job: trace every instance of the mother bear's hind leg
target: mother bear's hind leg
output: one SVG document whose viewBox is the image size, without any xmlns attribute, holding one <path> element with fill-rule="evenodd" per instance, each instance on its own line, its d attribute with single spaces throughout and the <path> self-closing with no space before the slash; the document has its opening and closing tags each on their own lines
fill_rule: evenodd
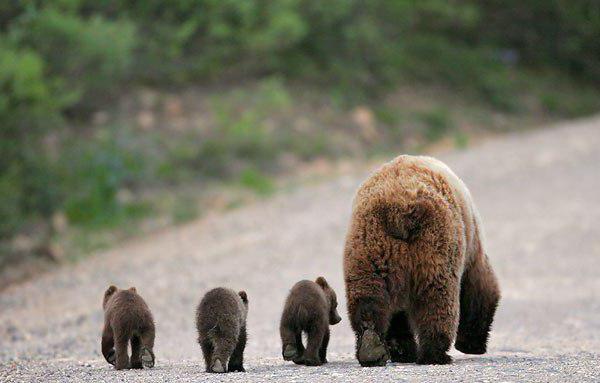
<svg viewBox="0 0 600 383">
<path fill-rule="evenodd" d="M 389 354 L 385 342 L 385 335 L 389 326 L 390 310 L 389 296 L 385 290 L 377 288 L 375 293 L 371 290 L 368 295 L 362 296 L 356 296 L 349 293 L 348 306 L 349 314 L 352 327 L 356 335 L 356 356 L 362 367 L 384 366 L 389 358 Z"/>
<path fill-rule="evenodd" d="M 421 286 L 411 305 L 409 316 L 418 339 L 417 364 L 448 364 L 452 362 L 452 358 L 447 353 L 455 336 L 458 323 L 459 299 L 458 282 L 446 276 L 447 273 L 441 273 L 429 279 L 421 278 Z"/>
<path fill-rule="evenodd" d="M 416 361 L 416 349 L 417 347 L 414 335 L 405 312 L 397 312 L 392 316 L 386 338 L 390 353 L 391 361 L 401 363 L 412 363 Z"/>
<path fill-rule="evenodd" d="M 481 252 L 475 258 L 472 264 L 466 269 L 461 282 L 460 309 L 460 318 L 455 346 L 457 350 L 467 354 L 484 354 L 487 350 L 487 343 L 491 326 L 500 297 L 500 291 L 496 277 L 485 255 Z"/>
</svg>

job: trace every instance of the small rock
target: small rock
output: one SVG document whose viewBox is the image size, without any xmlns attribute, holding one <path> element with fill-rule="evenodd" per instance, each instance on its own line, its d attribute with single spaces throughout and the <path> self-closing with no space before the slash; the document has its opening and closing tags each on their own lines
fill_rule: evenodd
<svg viewBox="0 0 600 383">
<path fill-rule="evenodd" d="M 360 129 L 360 132 L 363 138 L 369 142 L 375 141 L 379 136 L 376 126 L 375 119 L 373 113 L 370 108 L 363 106 L 358 106 L 353 110 L 352 115 L 352 120 L 357 124 Z"/>
<path fill-rule="evenodd" d="M 62 233 L 67 229 L 68 225 L 68 220 L 66 216 L 63 212 L 57 212 L 53 214 L 52 219 L 52 226 L 55 232 L 60 233 Z"/>
<path fill-rule="evenodd" d="M 128 189 L 122 188 L 124 189 L 119 189 L 116 197 L 119 202 L 119 203 L 124 204 L 131 203 L 134 199 L 134 194 Z"/>
<path fill-rule="evenodd" d="M 150 129 L 154 126 L 155 122 L 155 118 L 154 113 L 148 110 L 143 110 L 138 113 L 136 120 L 139 127 L 145 130 L 149 130 Z"/>
<path fill-rule="evenodd" d="M 176 97 L 170 97 L 165 101 L 164 105 L 164 109 L 167 116 L 171 118 L 175 118 L 180 117 L 183 113 L 184 107 L 183 109 L 183 104 L 180 98 Z"/>
<path fill-rule="evenodd" d="M 104 125 L 108 122 L 109 118 L 109 114 L 105 111 L 99 111 L 95 113 L 94 114 L 92 118 L 92 123 L 95 125 Z"/>
<path fill-rule="evenodd" d="M 17 327 L 11 324 L 9 324 L 6 328 L 5 332 L 6 332 L 11 342 L 16 342 L 24 339 L 23 335 Z"/>
<path fill-rule="evenodd" d="M 142 108 L 147 109 L 151 109 L 155 107 L 158 101 L 159 97 L 158 93 L 155 91 L 148 89 L 143 89 L 139 94 L 139 98 Z"/>
</svg>

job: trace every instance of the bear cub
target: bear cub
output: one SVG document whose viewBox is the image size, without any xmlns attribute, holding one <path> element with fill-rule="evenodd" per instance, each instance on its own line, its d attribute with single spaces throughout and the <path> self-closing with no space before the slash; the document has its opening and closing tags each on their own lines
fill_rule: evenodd
<svg viewBox="0 0 600 383">
<path fill-rule="evenodd" d="M 155 327 L 152 315 L 148 306 L 141 296 L 137 294 L 135 286 L 123 291 L 115 286 L 111 285 L 105 292 L 103 300 L 103 307 L 105 318 L 101 345 L 102 353 L 106 360 L 118 370 L 129 368 L 140 369 L 153 367 L 155 362 L 153 350 L 155 335 Z M 131 359 L 128 354 L 128 343 L 131 343 Z"/>
<path fill-rule="evenodd" d="M 323 277 L 318 277 L 315 282 L 307 280 L 298 281 L 292 288 L 286 300 L 280 323 L 280 333 L 282 341 L 282 353 L 284 360 L 309 366 L 317 366 L 327 362 L 326 355 L 330 334 L 329 325 L 335 325 L 341 321 L 337 308 L 337 298 L 335 293 Z M 302 331 L 307 334 L 307 345 L 305 350 L 302 341 Z"/>
<path fill-rule="evenodd" d="M 222 373 L 236 371 L 245 372 L 243 365 L 243 353 L 245 348 L 247 336 L 246 331 L 246 320 L 248 309 L 248 298 L 246 292 L 242 291 L 238 293 L 230 289 L 220 287 L 211 290 L 203 297 L 197 308 L 196 317 L 196 323 L 198 334 L 198 340 L 203 353 L 207 372 Z"/>
</svg>

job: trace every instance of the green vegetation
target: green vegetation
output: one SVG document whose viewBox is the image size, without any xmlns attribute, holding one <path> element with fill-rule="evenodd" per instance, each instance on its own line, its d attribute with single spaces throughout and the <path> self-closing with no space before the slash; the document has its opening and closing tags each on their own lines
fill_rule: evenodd
<svg viewBox="0 0 600 383">
<path fill-rule="evenodd" d="M 445 136 L 453 127 L 453 125 L 447 110 L 442 108 L 443 109 L 434 109 L 419 113 L 418 116 L 419 120 L 425 125 L 424 134 L 428 141 L 434 142 L 439 140 Z"/>
<path fill-rule="evenodd" d="M 184 184 L 223 181 L 265 196 L 276 188 L 270 176 L 316 158 L 364 155 L 405 147 L 413 136 L 430 143 L 451 137 L 456 147 L 468 146 L 471 120 L 485 120 L 466 110 L 463 116 L 451 101 L 458 98 L 487 111 L 517 115 L 542 114 L 553 117 L 577 117 L 600 110 L 600 4 L 590 0 L 544 2 L 445 0 L 335 0 L 324 2 L 313 0 L 190 0 L 177 2 L 108 0 L 0 1 L 0 246 L 1 250 L 18 233 L 36 231 L 37 226 L 49 227 L 53 216 L 63 215 L 70 226 L 85 231 L 124 226 L 133 227 L 138 219 L 161 213 L 155 196 L 142 193 L 150 189 L 173 190 Z M 188 109 L 174 104 L 163 120 L 161 93 L 189 88 L 193 84 L 211 90 L 202 96 L 202 118 L 186 115 Z M 422 105 L 392 101 L 398 86 L 439 89 L 443 96 Z M 143 123 L 120 115 L 122 100 L 137 100 L 138 89 L 160 89 L 155 106 L 137 106 L 123 114 L 145 112 Z M 200 214 L 194 199 L 187 196 L 167 207 L 173 223 L 185 222 Z M 164 129 L 165 122 L 180 118 L 183 130 Z M 349 117 L 356 106 L 364 106 L 355 117 Z M 432 97 L 418 96 L 419 103 Z M 88 240 L 83 248 L 94 248 Z"/>
<path fill-rule="evenodd" d="M 180 198 L 175 201 L 172 211 L 172 220 L 174 224 L 179 224 L 191 221 L 196 218 L 199 214 L 197 203 L 193 198 L 185 197 L 184 198 Z"/>
<path fill-rule="evenodd" d="M 274 189 L 273 183 L 266 177 L 255 170 L 251 169 L 246 169 L 241 173 L 240 177 L 240 181 L 241 185 L 254 191 L 261 195 L 268 195 L 272 193 Z"/>
</svg>

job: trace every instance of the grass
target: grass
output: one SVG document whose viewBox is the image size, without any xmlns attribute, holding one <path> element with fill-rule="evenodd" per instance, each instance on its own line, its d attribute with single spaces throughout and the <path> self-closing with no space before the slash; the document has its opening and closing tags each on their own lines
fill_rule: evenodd
<svg viewBox="0 0 600 383">
<path fill-rule="evenodd" d="M 200 213 L 199 211 L 198 202 L 192 197 L 180 197 L 175 200 L 173 204 L 172 210 L 171 217 L 173 224 L 177 225 L 189 222 L 199 217 Z"/>
<path fill-rule="evenodd" d="M 454 128 L 454 124 L 448 110 L 444 108 L 436 108 L 426 111 L 418 112 L 417 115 L 418 120 L 424 125 L 424 129 L 423 133 L 428 142 L 436 142 L 445 136 Z"/>
<path fill-rule="evenodd" d="M 554 71 L 546 71 L 535 75 L 525 72 L 520 72 L 518 77 L 523 91 L 530 95 L 535 99 L 534 103 L 539 105 L 543 112 L 556 117 L 565 118 L 576 118 L 592 114 L 596 112 L 600 109 L 600 89 L 592 84 L 584 82 L 574 82 L 569 78 L 561 74 Z"/>
<path fill-rule="evenodd" d="M 246 188 L 251 190 L 257 194 L 261 196 L 266 196 L 270 195 L 275 191 L 275 187 L 273 183 L 269 178 L 262 174 L 258 171 L 254 169 L 248 168 L 243 171 L 240 175 L 239 180 L 240 185 Z"/>
<path fill-rule="evenodd" d="M 379 105 L 374 108 L 374 113 L 377 120 L 381 123 L 388 126 L 394 126 L 400 124 L 402 120 L 402 117 L 399 110 L 393 108 L 386 105 Z"/>
<path fill-rule="evenodd" d="M 463 132 L 456 132 L 453 137 L 454 145 L 456 149 L 462 150 L 466 149 L 469 145 L 469 136 Z"/>
</svg>

